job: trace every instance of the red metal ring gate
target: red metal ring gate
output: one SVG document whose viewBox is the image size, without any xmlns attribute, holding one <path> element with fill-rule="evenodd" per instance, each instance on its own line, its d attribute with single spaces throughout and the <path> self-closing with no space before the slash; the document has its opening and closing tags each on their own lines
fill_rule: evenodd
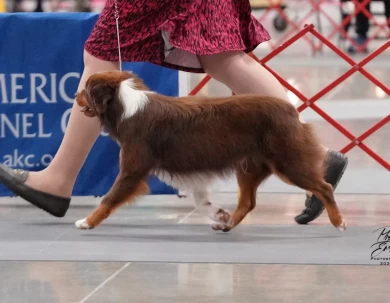
<svg viewBox="0 0 390 303">
<path fill-rule="evenodd" d="M 363 59 L 361 62 L 357 63 L 326 38 L 314 29 L 314 25 L 305 25 L 304 29 L 299 32 L 269 54 L 260 60 L 252 53 L 250 55 L 275 76 L 281 83 L 285 87 L 297 96 L 303 103 L 298 108 L 299 113 L 309 107 L 316 112 L 351 141 L 348 145 L 341 149 L 341 153 L 346 153 L 356 146 L 360 148 L 390 172 L 390 163 L 382 158 L 365 144 L 362 142 L 390 121 L 390 113 L 377 123 L 362 134 L 357 137 L 336 121 L 316 105 L 315 102 L 357 71 L 383 90 L 386 94 L 390 95 L 390 88 L 383 84 L 365 69 L 364 66 L 387 49 L 390 45 L 390 39 L 380 47 Z M 350 69 L 309 99 L 291 85 L 273 70 L 266 65 L 267 62 L 299 39 L 303 37 L 309 32 L 335 52 L 349 64 L 352 65 Z M 211 78 L 208 74 L 188 95 L 196 95 L 200 90 Z"/>
<path fill-rule="evenodd" d="M 276 12 L 291 28 L 274 44 L 271 40 L 268 43 L 273 51 L 276 48 L 291 35 L 295 32 L 299 32 L 306 20 L 316 14 L 317 16 L 318 27 L 320 27 L 320 15 L 324 17 L 333 27 L 332 31 L 326 36 L 327 40 L 332 40 L 338 32 L 346 41 L 347 41 L 354 46 L 355 50 L 362 50 L 381 32 L 385 32 L 389 24 L 390 26 L 390 18 L 385 23 L 381 23 L 366 9 L 366 5 L 372 0 L 360 0 L 361 2 L 357 0 L 349 0 L 355 7 L 353 12 L 352 12 L 340 22 L 333 19 L 326 11 L 321 8 L 321 5 L 327 3 L 327 0 L 306 0 L 310 6 L 309 12 L 300 17 L 299 21 L 295 22 L 290 18 L 287 15 L 282 8 L 283 0 L 267 0 L 269 5 L 264 14 L 258 19 L 262 24 L 270 12 Z M 358 45 L 355 40 L 350 37 L 348 33 L 344 29 L 345 25 L 351 22 L 352 18 L 356 17 L 360 13 L 364 15 L 378 28 L 362 45 Z M 320 51 L 323 45 L 323 44 L 316 46 L 314 42 L 304 35 L 303 37 L 308 43 L 314 52 Z"/>
</svg>

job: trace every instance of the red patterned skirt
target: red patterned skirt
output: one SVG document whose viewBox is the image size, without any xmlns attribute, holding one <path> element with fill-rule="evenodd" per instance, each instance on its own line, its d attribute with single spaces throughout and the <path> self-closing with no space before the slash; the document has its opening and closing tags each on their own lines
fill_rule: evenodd
<svg viewBox="0 0 390 303">
<path fill-rule="evenodd" d="M 119 13 L 119 26 L 122 61 L 127 62 L 148 62 L 171 68 L 189 72 L 204 73 L 197 56 L 215 54 L 227 51 L 239 50 L 249 52 L 253 50 L 261 43 L 270 39 L 269 34 L 259 22 L 252 16 L 249 0 L 117 0 Z M 107 61 L 119 61 L 114 4 L 114 0 L 108 0 L 92 32 L 85 45 L 85 50 L 95 57 Z"/>
</svg>

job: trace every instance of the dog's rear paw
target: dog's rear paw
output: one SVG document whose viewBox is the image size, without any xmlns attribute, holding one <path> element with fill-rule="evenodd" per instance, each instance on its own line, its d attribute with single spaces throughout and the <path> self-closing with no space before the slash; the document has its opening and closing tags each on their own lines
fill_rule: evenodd
<svg viewBox="0 0 390 303">
<path fill-rule="evenodd" d="M 347 228 L 347 225 L 345 221 L 343 219 L 342 222 L 337 228 L 340 232 L 344 232 Z"/>
<path fill-rule="evenodd" d="M 75 222 L 76 227 L 80 229 L 90 229 L 93 227 L 90 227 L 87 221 L 87 218 L 86 218 L 79 220 Z"/>
</svg>

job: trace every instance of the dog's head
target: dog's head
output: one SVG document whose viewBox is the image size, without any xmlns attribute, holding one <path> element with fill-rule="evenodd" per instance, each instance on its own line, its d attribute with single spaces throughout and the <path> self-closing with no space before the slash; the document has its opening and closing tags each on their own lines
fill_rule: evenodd
<svg viewBox="0 0 390 303">
<path fill-rule="evenodd" d="M 82 109 L 81 111 L 88 117 L 94 117 L 96 116 L 102 120 L 104 120 L 105 115 L 109 112 L 113 115 L 114 113 L 123 111 L 123 104 L 120 103 L 119 89 L 122 82 L 128 80 L 132 81 L 134 89 L 139 90 L 148 90 L 142 80 L 132 73 L 125 71 L 114 71 L 110 72 L 103 72 L 94 74 L 90 76 L 85 85 L 85 88 L 76 94 L 76 101 Z M 131 102 L 131 100 L 125 100 L 125 102 Z"/>
</svg>

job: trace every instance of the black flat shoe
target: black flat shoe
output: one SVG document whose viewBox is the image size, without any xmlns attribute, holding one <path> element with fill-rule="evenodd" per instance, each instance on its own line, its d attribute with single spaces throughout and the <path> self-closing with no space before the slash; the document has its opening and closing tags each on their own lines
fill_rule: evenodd
<svg viewBox="0 0 390 303">
<path fill-rule="evenodd" d="M 10 190 L 17 195 L 23 198 L 35 206 L 43 210 L 56 217 L 64 217 L 69 207 L 71 199 L 69 198 L 54 195 L 33 189 L 25 184 L 28 175 L 28 171 L 17 169 L 12 169 L 5 165 L 0 163 L 0 183 L 1 183 Z"/>
<path fill-rule="evenodd" d="M 347 167 L 348 163 L 348 158 L 340 152 L 333 151 L 329 151 L 327 155 L 326 162 L 327 167 L 325 179 L 327 182 L 333 186 L 333 190 L 335 190 L 341 179 Z M 314 220 L 321 215 L 325 208 L 322 202 L 314 195 L 310 196 L 306 195 L 305 208 L 300 215 L 295 216 L 295 221 L 299 224 L 306 224 Z"/>
</svg>

